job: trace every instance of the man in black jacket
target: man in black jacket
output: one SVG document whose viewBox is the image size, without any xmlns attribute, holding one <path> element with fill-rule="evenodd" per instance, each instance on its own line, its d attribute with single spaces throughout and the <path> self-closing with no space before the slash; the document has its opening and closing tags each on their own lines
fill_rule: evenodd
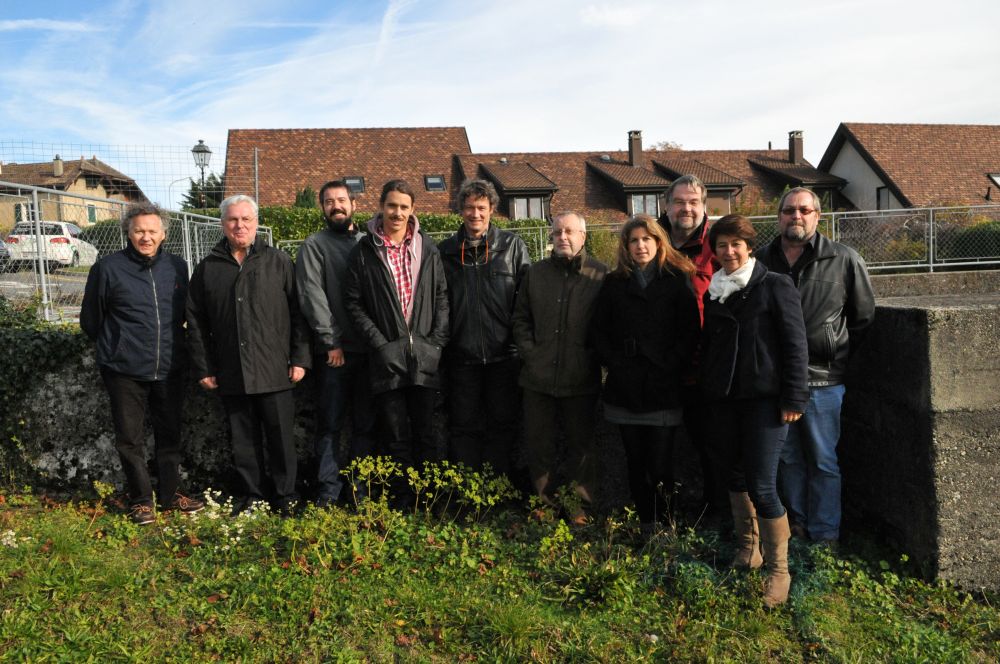
<svg viewBox="0 0 1000 664">
<path fill-rule="evenodd" d="M 873 321 L 875 308 L 874 295 L 864 261 L 853 249 L 831 240 L 816 232 L 821 213 L 821 201 L 812 190 L 800 186 L 785 193 L 778 206 L 778 237 L 759 252 L 757 257 L 772 271 L 790 275 L 799 290 L 808 339 L 810 400 L 802 419 L 790 425 L 779 468 L 779 481 L 794 533 L 822 542 L 835 542 L 839 537 L 841 514 L 841 478 L 836 450 L 840 435 L 840 417 L 847 363 L 851 350 L 860 340 L 860 333 Z"/>
<path fill-rule="evenodd" d="M 415 196 L 411 187 L 403 180 L 391 180 L 383 187 L 380 199 L 381 211 L 368 224 L 369 232 L 351 252 L 345 288 L 346 308 L 358 333 L 370 350 L 369 370 L 376 411 L 386 437 L 387 448 L 394 460 L 403 466 L 419 468 L 420 461 L 435 459 L 432 436 L 432 414 L 436 392 L 440 388 L 439 366 L 442 350 L 448 341 L 448 306 L 447 289 L 441 258 L 436 245 L 419 227 L 419 222 L 413 213 Z M 402 481 L 394 487 L 397 506 L 409 496 L 409 490 Z"/>
<path fill-rule="evenodd" d="M 441 242 L 440 249 L 448 286 L 451 335 L 445 354 L 448 379 L 451 435 L 449 450 L 449 459 L 478 470 L 488 462 L 497 473 L 509 474 L 511 453 L 516 438 L 519 406 L 518 374 L 520 367 L 512 332 L 512 316 L 517 288 L 530 261 L 525 241 L 513 233 L 497 228 L 489 222 L 499 198 L 492 184 L 483 180 L 469 180 L 464 183 L 458 194 L 458 208 L 464 222 L 455 235 Z"/>
<path fill-rule="evenodd" d="M 307 328 L 299 312 L 292 261 L 287 254 L 257 241 L 257 203 L 249 196 L 239 195 L 225 199 L 220 206 L 224 237 L 196 267 L 191 279 L 187 307 L 189 343 L 195 376 L 204 389 L 219 391 L 230 423 L 235 468 L 243 486 L 237 512 L 265 498 L 262 470 L 264 452 L 262 437 L 266 434 L 275 508 L 286 516 L 294 505 L 297 456 L 293 436 L 294 406 L 292 388 L 302 379 L 311 362 Z"/>
<path fill-rule="evenodd" d="M 132 205 L 126 211 L 122 225 L 129 242 L 125 249 L 100 259 L 89 271 L 80 317 L 81 329 L 97 343 L 97 363 L 110 398 L 117 448 L 126 477 L 133 522 L 142 525 L 154 522 L 153 492 L 144 451 L 144 426 L 147 403 L 153 428 L 159 504 L 190 513 L 202 509 L 203 502 L 178 493 L 179 468 L 182 452 L 180 414 L 184 395 L 183 374 L 187 359 L 184 344 L 184 305 L 188 285 L 187 266 L 183 259 L 161 249 L 166 236 L 166 212 L 149 203 Z"/>
<path fill-rule="evenodd" d="M 351 422 L 350 459 L 367 456 L 374 452 L 372 433 L 374 418 L 369 388 L 368 355 L 365 343 L 357 334 L 344 306 L 343 289 L 350 254 L 362 237 L 352 219 L 355 208 L 355 195 L 345 182 L 338 180 L 325 183 L 319 193 L 319 202 L 328 227 L 309 236 L 298 251 L 296 262 L 296 279 L 301 310 L 313 333 L 314 372 L 317 385 L 317 427 L 315 444 L 317 488 L 316 506 L 327 507 L 338 499 L 342 486 L 339 472 L 343 461 L 338 454 L 344 418 L 350 404 Z"/>
</svg>

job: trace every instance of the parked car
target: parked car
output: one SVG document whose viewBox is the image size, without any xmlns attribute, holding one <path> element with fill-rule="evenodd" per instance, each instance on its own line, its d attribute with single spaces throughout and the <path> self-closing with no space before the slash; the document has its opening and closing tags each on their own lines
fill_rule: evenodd
<svg viewBox="0 0 1000 664">
<path fill-rule="evenodd" d="M 89 266 L 94 264 L 98 257 L 98 250 L 89 243 L 79 239 L 81 229 L 73 223 L 49 221 L 41 221 L 42 245 L 44 249 L 44 259 L 51 270 L 61 267 Z M 35 233 L 35 222 L 18 222 L 6 239 L 10 262 L 14 264 L 28 264 L 38 261 L 38 245 Z"/>
<path fill-rule="evenodd" d="M 10 253 L 6 245 L 3 240 L 0 240 L 0 272 L 7 271 L 10 264 Z"/>
</svg>

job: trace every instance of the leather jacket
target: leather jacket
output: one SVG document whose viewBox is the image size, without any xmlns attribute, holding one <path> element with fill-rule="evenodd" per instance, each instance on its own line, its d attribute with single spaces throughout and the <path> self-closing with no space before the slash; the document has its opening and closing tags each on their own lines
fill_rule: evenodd
<svg viewBox="0 0 1000 664">
<path fill-rule="evenodd" d="M 445 351 L 448 361 L 461 364 L 485 364 L 504 360 L 518 355 L 512 332 L 512 318 L 516 293 L 530 261 L 527 248 L 523 240 L 511 232 L 499 229 L 491 224 L 479 246 L 470 246 L 463 224 L 456 234 L 444 240 L 438 245 L 441 255 L 448 287 L 450 332 L 448 345 Z"/>
<path fill-rule="evenodd" d="M 809 357 L 809 386 L 814 387 L 840 384 L 844 381 L 852 340 L 855 345 L 860 341 L 860 332 L 874 321 L 875 297 L 864 261 L 855 250 L 816 233 L 811 243 L 811 251 L 798 260 L 804 264 L 789 268 L 782 249 L 780 236 L 759 250 L 755 256 L 771 270 L 791 276 L 798 289 L 807 332 Z"/>
</svg>

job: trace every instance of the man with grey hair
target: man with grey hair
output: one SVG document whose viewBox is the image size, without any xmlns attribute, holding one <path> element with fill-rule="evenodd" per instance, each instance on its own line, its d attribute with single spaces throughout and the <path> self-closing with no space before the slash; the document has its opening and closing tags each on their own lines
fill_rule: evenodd
<svg viewBox="0 0 1000 664">
<path fill-rule="evenodd" d="M 294 406 L 292 391 L 311 364 L 308 330 L 299 311 L 293 263 L 287 254 L 257 241 L 258 211 L 256 202 L 248 196 L 238 195 L 225 199 L 220 206 L 223 237 L 197 266 L 192 276 L 187 301 L 188 334 L 194 373 L 203 389 L 219 391 L 230 423 L 235 470 L 242 484 L 238 512 L 273 494 L 272 505 L 284 516 L 288 515 L 296 500 L 295 486 L 297 457 L 293 434 Z M 273 491 L 265 489 L 263 467 L 265 436 Z"/>
<path fill-rule="evenodd" d="M 569 513 L 570 520 L 579 525 L 586 523 L 596 481 L 595 437 L 597 401 L 601 384 L 600 369 L 589 331 L 601 286 L 608 269 L 602 262 L 587 256 L 584 246 L 586 239 L 585 219 L 579 213 L 568 211 L 554 215 L 551 229 L 552 255 L 528 267 L 517 296 L 513 318 L 514 341 L 523 360 L 520 383 L 524 390 L 524 411 L 527 461 L 535 492 L 544 503 L 553 504 L 555 474 L 559 466 L 557 452 L 560 425 L 566 440 L 566 472 L 582 504 Z"/>
<path fill-rule="evenodd" d="M 491 223 L 491 216 L 499 200 L 493 185 L 487 181 L 472 179 L 463 183 L 458 195 L 458 208 L 463 221 L 457 232 L 439 245 L 448 287 L 450 334 L 445 354 L 449 393 L 450 423 L 449 459 L 477 470 L 488 462 L 497 473 L 508 474 L 518 430 L 519 391 L 517 384 L 520 365 L 512 332 L 512 317 L 516 291 L 530 262 L 527 246 L 520 237 Z"/>
<path fill-rule="evenodd" d="M 179 493 L 179 465 L 182 457 L 181 418 L 187 357 L 184 344 L 184 303 L 188 286 L 187 265 L 183 259 L 162 249 L 166 234 L 166 212 L 152 203 L 130 205 L 124 214 L 122 226 L 129 244 L 122 250 L 98 260 L 88 274 L 80 316 L 81 329 L 96 342 L 97 363 L 110 399 L 116 446 L 126 478 L 132 521 L 143 526 L 155 521 L 153 489 L 144 451 L 145 417 L 148 407 L 154 436 L 158 500 L 161 506 L 190 513 L 200 510 L 204 503 Z"/>
<path fill-rule="evenodd" d="M 757 257 L 769 270 L 790 275 L 799 291 L 807 331 L 810 399 L 803 417 L 790 425 L 779 466 L 779 481 L 793 533 L 821 542 L 836 542 L 839 537 L 841 514 L 841 478 L 836 450 L 840 435 L 840 417 L 848 358 L 859 342 L 861 333 L 873 321 L 875 308 L 873 291 L 864 261 L 856 251 L 817 232 L 822 202 L 812 189 L 797 187 L 783 194 L 778 207 L 778 237 L 757 252 Z"/>
</svg>

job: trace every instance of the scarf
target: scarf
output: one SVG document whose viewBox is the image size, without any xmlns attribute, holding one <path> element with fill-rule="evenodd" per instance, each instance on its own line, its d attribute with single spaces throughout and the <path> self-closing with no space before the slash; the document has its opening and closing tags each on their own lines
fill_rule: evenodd
<svg viewBox="0 0 1000 664">
<path fill-rule="evenodd" d="M 712 277 L 708 290 L 711 300 L 717 300 L 724 303 L 729 296 L 747 286 L 756 263 L 756 258 L 750 257 L 744 265 L 729 275 L 723 270 L 716 271 Z"/>
</svg>

